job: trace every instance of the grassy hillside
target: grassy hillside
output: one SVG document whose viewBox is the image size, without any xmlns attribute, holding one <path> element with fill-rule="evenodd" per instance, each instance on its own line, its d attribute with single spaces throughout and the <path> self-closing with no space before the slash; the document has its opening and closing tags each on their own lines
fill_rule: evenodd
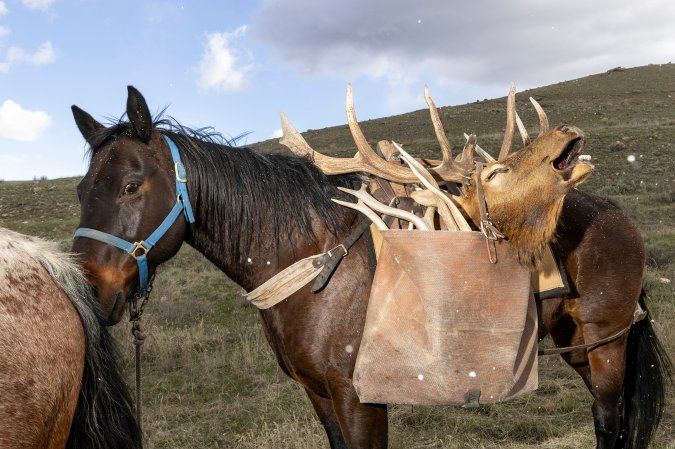
<svg viewBox="0 0 675 449">
<path fill-rule="evenodd" d="M 196 252 L 185 245 L 177 257 L 160 268 L 143 322 L 150 336 L 144 346 L 144 422 L 148 448 L 305 448 L 326 447 L 325 436 L 301 388 L 280 372 L 262 334 L 255 309 L 240 299 L 239 288 Z M 584 187 L 619 201 L 637 222 L 650 249 L 646 282 L 656 328 L 671 357 L 675 358 L 675 186 L 675 65 L 669 64 L 614 71 L 518 93 L 519 113 L 533 135 L 539 123 L 526 98 L 533 95 L 546 109 L 552 124 L 564 122 L 579 126 L 589 136 L 589 149 L 597 171 Z M 594 444 L 590 396 L 579 377 L 556 357 L 540 358 L 540 390 L 510 402 L 468 410 L 451 407 L 390 407 L 390 448 L 589 448 Z M 67 249 L 80 212 L 75 192 L 77 178 L 48 181 L 0 182 L 0 226 L 56 240 Z M 505 98 L 439 109 L 453 146 L 462 147 L 462 133 L 476 133 L 481 147 L 498 150 L 505 119 Z M 373 142 L 395 138 L 416 154 L 429 157 L 437 155 L 438 148 L 426 110 L 361 123 L 367 137 Z M 314 148 L 328 154 L 347 156 L 355 151 L 346 125 L 305 133 Z M 671 388 L 668 408 L 653 448 L 675 448 L 675 396 Z M 133 377 L 131 337 L 126 322 L 114 329 L 124 350 L 130 382 Z M 268 141 L 254 146 L 261 151 L 283 151 L 276 142 Z M 609 145 L 620 138 L 629 148 L 611 153 Z"/>
</svg>

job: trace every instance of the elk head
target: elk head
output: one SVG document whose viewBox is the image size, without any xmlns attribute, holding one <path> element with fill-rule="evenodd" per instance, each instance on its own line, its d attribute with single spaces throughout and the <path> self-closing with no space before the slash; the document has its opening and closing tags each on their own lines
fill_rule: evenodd
<svg viewBox="0 0 675 449">
<path fill-rule="evenodd" d="M 549 131 L 546 115 L 538 104 L 532 100 L 540 118 L 540 133 L 531 141 L 515 112 L 515 86 L 511 87 L 507 104 L 507 124 L 499 159 L 495 160 L 477 146 L 475 136 L 470 136 L 462 152 L 454 159 L 436 107 L 425 88 L 425 95 L 443 158 L 438 164 L 428 167 L 434 179 L 459 186 L 459 194 L 451 197 L 477 226 L 480 222 L 479 201 L 477 193 L 478 175 L 483 189 L 489 217 L 493 223 L 517 250 L 522 264 L 533 268 L 537 265 L 548 242 L 552 240 L 565 195 L 589 176 L 593 168 L 585 158 L 577 158 L 586 143 L 584 133 L 574 126 L 561 125 Z M 282 127 L 284 134 L 280 142 L 297 154 L 309 157 L 326 175 L 353 172 L 364 172 L 398 183 L 419 183 L 418 176 L 405 166 L 384 160 L 373 151 L 362 132 L 355 117 L 350 85 L 347 94 L 347 119 L 359 153 L 349 159 L 329 157 L 315 152 L 282 114 Z M 516 124 L 522 133 L 524 147 L 519 151 L 510 153 Z M 483 170 L 476 170 L 473 158 L 476 151 L 489 158 Z"/>
<path fill-rule="evenodd" d="M 549 131 L 547 116 L 534 99 L 530 98 L 540 117 L 540 133 L 534 140 L 530 140 L 515 111 L 515 90 L 512 86 L 508 99 L 506 130 L 498 160 L 488 157 L 486 165 L 480 174 L 476 171 L 472 172 L 472 182 L 461 186 L 461 195 L 454 197 L 475 224 L 480 220 L 476 187 L 477 176 L 480 176 L 489 215 L 492 222 L 508 239 L 517 250 L 521 263 L 532 267 L 536 266 L 542 255 L 547 243 L 553 239 L 565 196 L 570 190 L 584 181 L 594 171 L 587 155 L 579 157 L 586 144 L 585 135 L 580 129 L 569 125 L 560 125 Z M 514 153 L 510 152 L 514 129 L 516 121 L 522 137 L 524 148 Z"/>
</svg>

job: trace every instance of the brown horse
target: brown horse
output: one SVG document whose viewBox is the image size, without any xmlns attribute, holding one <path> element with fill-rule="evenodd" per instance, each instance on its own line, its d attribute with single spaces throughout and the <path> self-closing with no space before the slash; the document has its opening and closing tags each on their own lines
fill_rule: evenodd
<svg viewBox="0 0 675 449">
<path fill-rule="evenodd" d="M 75 122 L 91 148 L 90 168 L 78 188 L 81 205 L 81 221 L 72 250 L 82 255 L 87 273 L 112 324 L 120 321 L 128 300 L 147 287 L 142 280 L 150 278 L 157 266 L 175 255 L 184 240 L 197 249 L 244 289 L 251 291 L 285 267 L 302 258 L 324 252 L 342 242 L 358 224 L 358 217 L 351 211 L 336 206 L 329 199 L 342 196 L 337 186 L 357 187 L 361 180 L 353 175 L 326 176 L 307 158 L 282 155 L 261 155 L 250 150 L 230 147 L 213 136 L 193 132 L 167 120 L 152 122 L 146 102 L 137 90 L 130 86 L 126 109 L 129 120 L 106 127 L 74 105 Z M 361 339 L 371 281 L 368 244 L 361 238 L 340 264 L 326 287 L 314 295 L 307 285 L 278 305 L 260 312 L 266 336 L 283 371 L 303 385 L 325 429 L 331 448 L 382 448 L 387 446 L 387 413 L 385 405 L 360 403 L 351 381 L 355 359 Z M 513 162 L 534 159 L 539 165 L 528 169 L 551 173 L 551 161 L 569 161 L 583 148 L 583 134 L 574 127 L 559 127 L 539 138 Z M 547 206 L 537 210 L 560 214 L 564 195 L 585 176 L 586 169 L 568 163 L 547 178 L 549 183 L 557 183 L 556 199 L 545 198 Z M 565 315 L 565 308 L 542 307 L 542 327 L 549 324 L 558 342 L 585 338 Z M 627 366 L 617 359 L 621 372 L 652 362 L 660 374 L 659 357 L 644 361 L 644 353 L 655 354 L 652 330 L 647 322 L 641 332 L 632 329 L 630 338 L 640 342 L 638 354 Z M 648 401 L 657 405 L 655 412 L 642 407 L 627 435 L 651 435 L 663 398 L 661 377 Z M 614 447 L 614 422 L 601 415 L 596 421 L 599 448 Z M 604 337 L 630 324 L 622 318 L 591 327 Z M 442 170 L 449 180 L 462 182 L 469 173 L 467 166 L 449 164 Z M 485 169 L 486 182 L 506 172 Z M 178 184 L 187 184 L 190 201 L 181 193 L 175 194 Z M 601 296 L 592 298 L 596 308 L 609 307 Z M 176 144 L 183 161 L 172 158 L 171 142 Z M 604 381 L 622 390 L 623 382 L 609 377 Z M 625 406 L 634 410 L 631 394 Z M 637 299 L 627 298 L 633 308 Z M 645 447 L 640 440 L 632 447 Z"/>
<path fill-rule="evenodd" d="M 564 264 L 569 279 L 571 292 L 564 296 L 540 300 L 537 305 L 540 319 L 540 339 L 549 332 L 558 348 L 595 342 L 616 334 L 632 322 L 637 303 L 647 312 L 642 284 L 645 259 L 645 250 L 641 234 L 630 218 L 618 205 L 607 199 L 585 192 L 574 190 L 567 195 L 556 231 L 557 237 L 554 247 Z M 563 359 L 579 373 L 594 398 L 593 411 L 598 448 L 642 449 L 647 447 L 659 424 L 665 402 L 665 386 L 670 377 L 672 366 L 654 331 L 649 314 L 645 318 L 635 322 L 628 333 L 617 339 L 590 349 L 578 350 L 562 354 Z"/>
<path fill-rule="evenodd" d="M 97 315 L 99 308 L 87 282 L 70 257 L 56 252 L 51 244 L 0 228 L 0 387 L 0 447 L 43 448 L 142 448 L 139 430 L 133 417 L 129 393 L 118 369 L 112 337 L 100 323 Z"/>
</svg>

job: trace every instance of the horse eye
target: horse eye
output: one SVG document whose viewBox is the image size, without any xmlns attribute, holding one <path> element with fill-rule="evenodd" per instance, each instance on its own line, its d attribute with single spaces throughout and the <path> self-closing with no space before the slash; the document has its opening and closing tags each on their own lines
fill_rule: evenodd
<svg viewBox="0 0 675 449">
<path fill-rule="evenodd" d="M 137 192 L 140 186 L 136 183 L 128 183 L 124 188 L 124 194 L 127 195 L 133 194 Z"/>
</svg>

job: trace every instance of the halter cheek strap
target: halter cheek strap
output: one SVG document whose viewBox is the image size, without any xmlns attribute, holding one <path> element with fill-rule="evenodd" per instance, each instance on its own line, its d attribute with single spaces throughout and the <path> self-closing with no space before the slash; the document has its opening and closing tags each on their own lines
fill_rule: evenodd
<svg viewBox="0 0 675 449">
<path fill-rule="evenodd" d="M 176 191 L 176 202 L 173 208 L 159 226 L 145 239 L 133 243 L 108 233 L 89 228 L 78 228 L 75 232 L 73 238 L 83 237 L 99 241 L 116 247 L 132 256 L 137 262 L 140 288 L 138 294 L 145 295 L 149 288 L 147 254 L 171 227 L 183 212 L 188 223 L 194 223 L 195 221 L 187 189 L 187 177 L 185 168 L 181 161 L 179 150 L 173 141 L 166 135 L 162 135 L 170 149 L 174 164 Z"/>
</svg>

